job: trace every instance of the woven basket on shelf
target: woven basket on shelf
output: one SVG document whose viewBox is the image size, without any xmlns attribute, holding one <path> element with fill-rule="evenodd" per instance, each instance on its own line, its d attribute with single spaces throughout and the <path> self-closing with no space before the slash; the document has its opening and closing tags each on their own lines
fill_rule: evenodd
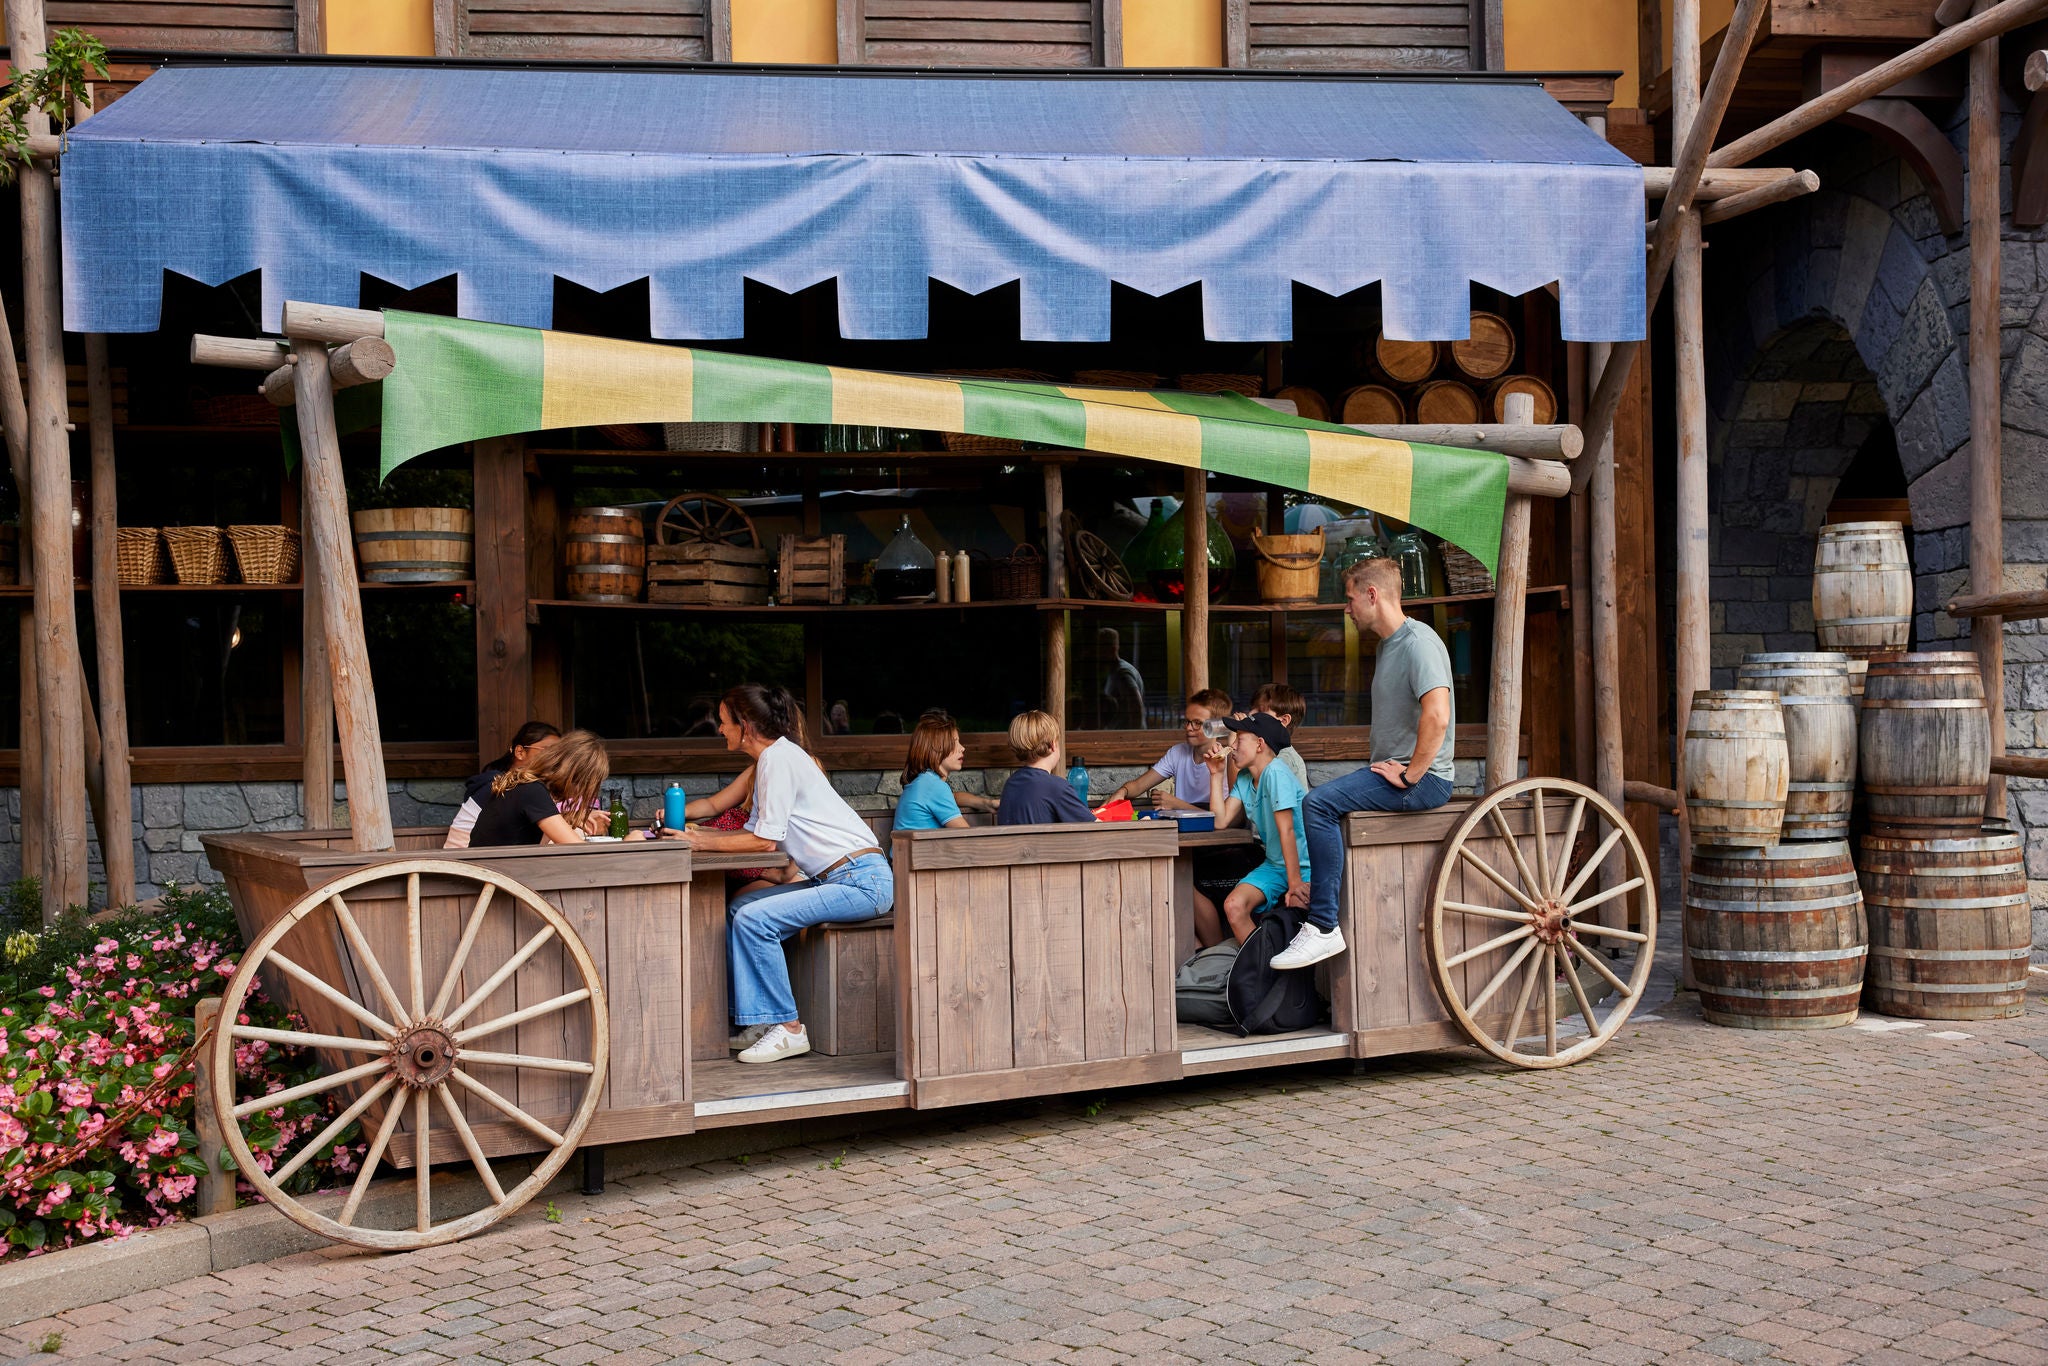
<svg viewBox="0 0 2048 1366">
<path fill-rule="evenodd" d="M 1179 389 L 1186 392 L 1213 393 L 1233 392 L 1256 398 L 1263 393 L 1263 381 L 1259 375 L 1231 373 L 1192 373 L 1178 376 L 1176 383 Z"/>
<path fill-rule="evenodd" d="M 216 584 L 228 581 L 224 534 L 218 526 L 164 527 L 163 537 L 177 582 L 181 584 Z"/>
<path fill-rule="evenodd" d="M 118 581 L 123 585 L 144 585 L 165 582 L 169 575 L 160 528 L 153 527 L 117 527 L 116 556 Z"/>
<path fill-rule="evenodd" d="M 210 396 L 194 395 L 190 400 L 191 415 L 196 424 L 212 426 L 272 426 L 278 423 L 280 409 L 258 393 Z"/>
<path fill-rule="evenodd" d="M 1073 381 L 1080 386 L 1141 390 L 1154 390 L 1162 387 L 1165 378 L 1158 373 L 1130 370 L 1106 369 L 1077 370 Z"/>
<path fill-rule="evenodd" d="M 1440 556 L 1444 569 L 1448 594 L 1455 595 L 1491 592 L 1494 588 L 1493 578 L 1481 562 L 1464 550 L 1446 541 L 1440 546 Z"/>
<path fill-rule="evenodd" d="M 663 424 L 664 446 L 669 451 L 750 452 L 760 448 L 760 424 L 745 422 L 668 422 Z"/>
<path fill-rule="evenodd" d="M 945 450 L 955 453 L 1004 453 L 1022 451 L 1022 440 L 965 433 L 947 432 L 942 434 Z M 995 368 L 991 369 L 945 369 L 937 373 L 959 378 L 976 378 L 1048 384 L 1058 383 L 1055 376 L 1045 372 L 1022 368 Z"/>
<path fill-rule="evenodd" d="M 990 561 L 990 587 L 987 596 L 993 600 L 1021 600 L 1042 597 L 1046 588 L 1046 561 L 1040 550 L 1030 543 L 1022 543 L 1015 547 L 1010 556 Z"/>
<path fill-rule="evenodd" d="M 299 567 L 299 533 L 281 525 L 242 525 L 230 525 L 225 531 L 233 547 L 235 562 L 241 581 L 252 584 L 282 584 L 296 581 Z"/>
</svg>

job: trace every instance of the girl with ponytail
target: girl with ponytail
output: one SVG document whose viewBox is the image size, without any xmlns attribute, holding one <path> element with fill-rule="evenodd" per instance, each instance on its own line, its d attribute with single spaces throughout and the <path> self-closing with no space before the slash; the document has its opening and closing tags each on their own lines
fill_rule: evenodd
<svg viewBox="0 0 2048 1366">
<path fill-rule="evenodd" d="M 787 689 L 746 683 L 727 691 L 718 705 L 719 732 L 729 749 L 753 760 L 752 814 L 741 831 L 690 830 L 683 835 L 694 848 L 708 852 L 786 853 L 807 881 L 745 892 L 731 900 L 728 910 L 730 1006 L 737 1031 L 731 1041 L 743 1063 L 771 1062 L 811 1051 L 807 1034 L 798 1018 L 782 943 L 807 926 L 830 922 L 859 922 L 881 915 L 893 906 L 893 873 L 864 820 L 848 806 L 798 740 L 802 733 L 801 709 Z"/>
</svg>

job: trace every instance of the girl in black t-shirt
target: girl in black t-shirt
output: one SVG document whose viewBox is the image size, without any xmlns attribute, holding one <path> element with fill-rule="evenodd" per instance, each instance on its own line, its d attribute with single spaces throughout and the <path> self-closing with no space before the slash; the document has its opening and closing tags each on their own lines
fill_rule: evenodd
<svg viewBox="0 0 2048 1366">
<path fill-rule="evenodd" d="M 602 789 L 609 775 L 609 759 L 601 738 L 586 730 L 573 730 L 493 780 L 471 833 L 471 847 L 583 842 L 583 820 L 598 807 Z"/>
</svg>

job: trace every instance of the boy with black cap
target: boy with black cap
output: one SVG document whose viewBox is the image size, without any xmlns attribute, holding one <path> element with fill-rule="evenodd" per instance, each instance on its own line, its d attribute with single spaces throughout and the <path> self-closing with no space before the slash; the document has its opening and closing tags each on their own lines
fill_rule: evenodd
<svg viewBox="0 0 2048 1366">
<path fill-rule="evenodd" d="M 1206 759 L 1212 771 L 1210 806 L 1220 829 L 1237 823 L 1241 818 L 1259 835 L 1266 858 L 1227 894 L 1220 915 L 1214 902 L 1197 891 L 1195 903 L 1195 927 L 1198 940 L 1204 947 L 1220 942 L 1227 932 L 1241 944 L 1252 930 L 1255 916 L 1284 904 L 1305 908 L 1310 894 L 1310 863 L 1301 813 L 1307 792 L 1277 756 L 1289 743 L 1285 726 L 1273 715 L 1257 712 L 1223 722 L 1235 735 L 1229 756 L 1237 765 L 1236 783 L 1226 791 L 1222 779 L 1226 756 L 1214 753 Z"/>
</svg>

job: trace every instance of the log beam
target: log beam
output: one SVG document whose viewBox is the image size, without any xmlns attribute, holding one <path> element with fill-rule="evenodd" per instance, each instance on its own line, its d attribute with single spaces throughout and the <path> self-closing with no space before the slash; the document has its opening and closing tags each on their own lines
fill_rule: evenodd
<svg viewBox="0 0 2048 1366">
<path fill-rule="evenodd" d="M 388 342 L 377 336 L 363 336 L 337 348 L 329 356 L 329 367 L 332 386 L 336 391 L 380 381 L 395 369 L 395 354 Z M 291 406 L 295 402 L 292 363 L 289 359 L 264 378 L 259 391 L 267 400 L 279 407 Z"/>
<path fill-rule="evenodd" d="M 1574 460 L 1583 452 L 1584 435 L 1576 425 L 1564 424 L 1518 427 L 1501 424 L 1407 424 L 1395 425 L 1345 424 L 1364 434 L 1395 441 L 1491 451 L 1506 455 L 1545 460 Z"/>
<path fill-rule="evenodd" d="M 2037 50 L 2029 53 L 2025 60 L 2023 70 L 2023 81 L 2026 89 L 2031 92 L 2039 91 L 2048 84 L 2048 51 Z"/>
<path fill-rule="evenodd" d="M 1709 226 L 1818 191 L 1821 182 L 1817 174 L 1809 169 L 1791 173 L 1756 189 L 1712 202 L 1701 213 L 1703 225 Z"/>
<path fill-rule="evenodd" d="M 1797 173 L 1795 167 L 1769 168 L 1736 167 L 1704 170 L 1692 196 L 1695 202 L 1717 201 L 1755 190 Z M 1674 177 L 1674 167 L 1644 167 L 1646 198 L 1659 199 L 1668 196 Z"/>
<path fill-rule="evenodd" d="M 286 301 L 282 313 L 282 332 L 295 342 L 316 341 L 339 345 L 351 342 L 360 337 L 382 337 L 384 332 L 383 314 L 377 311 L 292 301 Z"/>
<path fill-rule="evenodd" d="M 251 370 L 268 372 L 290 361 L 289 344 L 281 339 L 261 338 L 235 338 L 195 334 L 191 340 L 189 358 L 193 365 Z"/>
<path fill-rule="evenodd" d="M 2016 777 L 2032 779 L 2048 778 L 2048 757 L 2004 755 L 1995 755 L 1991 762 L 1991 773 L 2003 777 Z"/>
<path fill-rule="evenodd" d="M 1949 601 L 1944 608 L 1949 616 L 1959 619 L 1997 617 L 2009 622 L 2048 618 L 2048 589 L 2016 591 L 1992 594 L 1960 596 Z"/>
<path fill-rule="evenodd" d="M 1486 789 L 1499 788 L 1519 778 L 1519 764 L 1530 539 L 1531 504 L 1528 495 L 1510 493 L 1505 506 L 1497 569 L 1486 743 Z M 1505 410 L 1511 426 L 1533 423 L 1533 398 L 1525 394 L 1509 394 Z"/>
<path fill-rule="evenodd" d="M 1677 812 L 1682 805 L 1677 792 L 1651 783 L 1635 780 L 1625 780 L 1623 784 L 1624 797 L 1628 802 L 1648 804 L 1662 811 Z"/>
</svg>

